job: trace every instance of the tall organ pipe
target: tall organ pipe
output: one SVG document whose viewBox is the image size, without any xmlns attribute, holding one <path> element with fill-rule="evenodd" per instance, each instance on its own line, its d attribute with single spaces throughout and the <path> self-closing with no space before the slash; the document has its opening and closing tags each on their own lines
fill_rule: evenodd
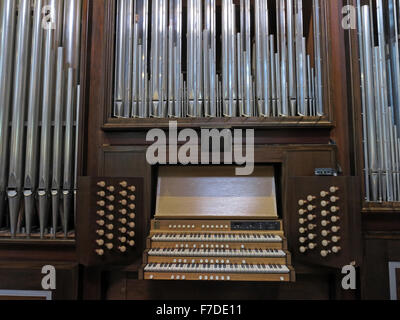
<svg viewBox="0 0 400 320">
<path fill-rule="evenodd" d="M 52 199 L 52 230 L 54 235 L 57 233 L 58 219 L 60 209 L 60 191 L 62 187 L 62 154 L 63 156 L 62 144 L 64 140 L 63 132 L 64 108 L 64 85 L 65 81 L 64 70 L 64 48 L 59 46 L 57 53 L 56 91 L 55 92 L 55 105 L 53 143 L 53 152 L 52 175 L 51 195 Z"/>
<path fill-rule="evenodd" d="M 3 0 L 0 22 L 2 31 L 0 41 L 0 138 L 0 227 L 5 211 L 5 202 L 7 182 L 8 157 L 9 127 L 11 100 L 12 69 L 14 57 L 14 38 L 16 14 L 16 0 Z"/>
<path fill-rule="evenodd" d="M 35 194 L 38 184 L 37 180 L 38 176 L 37 172 L 38 164 L 38 148 L 39 120 L 41 92 L 43 49 L 42 8 L 44 4 L 44 0 L 36 0 L 34 10 L 32 33 L 32 39 L 31 56 L 28 104 L 27 137 L 26 143 L 25 166 L 25 172 L 24 189 L 26 232 L 29 236 L 32 230 L 33 217 L 35 210 Z"/>
<path fill-rule="evenodd" d="M 8 183 L 8 196 L 10 215 L 10 223 L 11 235 L 15 237 L 17 230 L 17 223 L 21 200 L 23 183 L 23 159 L 24 133 L 25 129 L 24 125 L 26 108 L 27 94 L 27 79 L 29 39 L 31 10 L 31 5 L 30 0 L 20 0 L 15 45 L 16 55 L 14 67 L 13 99 L 12 108 L 12 122 L 11 133 L 10 156 L 9 178 Z"/>
<path fill-rule="evenodd" d="M 63 38 L 62 43 L 65 50 L 65 62 L 67 67 L 76 70 L 80 70 L 80 36 L 81 32 L 82 0 L 66 0 L 64 3 L 64 19 Z M 74 77 L 74 84 L 76 87 L 78 73 L 76 73 Z"/>
<path fill-rule="evenodd" d="M 57 29 L 47 29 L 45 32 L 45 39 L 43 79 L 42 117 L 40 155 L 39 178 L 38 194 L 39 202 L 39 213 L 40 235 L 43 239 L 47 226 L 49 214 L 49 202 L 51 183 L 51 174 L 50 170 L 51 154 L 52 130 L 52 123 L 54 100 L 54 95 L 55 65 L 57 45 Z M 57 11 L 58 13 L 60 2 L 55 0 L 50 0 L 49 5 Z M 57 19 L 56 24 L 57 26 L 59 22 Z"/>
<path fill-rule="evenodd" d="M 75 102 L 76 92 L 76 86 L 74 86 L 74 81 L 75 77 L 73 68 L 68 68 L 67 88 L 66 111 L 65 128 L 64 151 L 64 162 L 63 185 L 63 216 L 62 222 L 64 235 L 67 235 L 71 213 L 73 206 L 73 196 L 74 184 L 73 180 L 74 174 L 74 137 L 73 139 L 74 131 L 75 110 L 76 106 Z"/>
</svg>

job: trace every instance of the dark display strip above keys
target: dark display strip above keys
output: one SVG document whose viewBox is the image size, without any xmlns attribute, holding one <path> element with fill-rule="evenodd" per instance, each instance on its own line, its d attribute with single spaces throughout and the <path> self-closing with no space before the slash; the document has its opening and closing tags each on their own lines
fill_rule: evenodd
<svg viewBox="0 0 400 320">
<path fill-rule="evenodd" d="M 280 222 L 278 221 L 243 221 L 237 222 L 233 221 L 235 222 L 231 222 L 231 230 L 242 231 L 246 230 L 253 231 L 279 231 L 280 229 Z"/>
</svg>

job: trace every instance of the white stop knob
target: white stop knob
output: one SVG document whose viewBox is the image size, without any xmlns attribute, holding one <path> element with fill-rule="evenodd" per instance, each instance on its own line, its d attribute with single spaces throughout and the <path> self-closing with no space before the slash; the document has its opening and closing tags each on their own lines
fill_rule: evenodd
<svg viewBox="0 0 400 320">
<path fill-rule="evenodd" d="M 307 232 L 307 229 L 306 229 L 302 227 L 302 228 L 299 229 L 299 233 L 303 234 Z"/>
<path fill-rule="evenodd" d="M 308 239 L 304 237 L 300 237 L 299 240 L 300 243 L 305 243 L 307 240 Z"/>
<path fill-rule="evenodd" d="M 329 235 L 330 231 L 326 230 L 322 230 L 321 233 L 321 234 L 323 237 L 327 237 Z"/>
<path fill-rule="evenodd" d="M 299 250 L 301 253 L 305 253 L 307 250 L 307 248 L 303 246 L 302 245 L 299 249 Z"/>
<path fill-rule="evenodd" d="M 326 240 L 323 240 L 322 243 L 323 246 L 325 247 L 329 245 L 330 241 Z"/>
<path fill-rule="evenodd" d="M 330 199 L 330 201 L 334 203 L 338 201 L 339 199 L 339 197 L 333 196 L 331 196 Z"/>
<path fill-rule="evenodd" d="M 329 192 L 325 191 L 321 191 L 320 194 L 321 197 L 323 198 L 329 195 Z"/>
<path fill-rule="evenodd" d="M 330 224 L 330 222 L 326 220 L 322 220 L 321 223 L 322 226 L 325 227 Z"/>
<path fill-rule="evenodd" d="M 313 211 L 316 207 L 317 206 L 310 205 L 307 207 L 308 211 Z"/>
<path fill-rule="evenodd" d="M 329 190 L 330 190 L 331 193 L 334 193 L 338 191 L 339 189 L 339 188 L 335 186 L 331 186 Z"/>
<path fill-rule="evenodd" d="M 311 202 L 312 201 L 316 199 L 316 197 L 311 195 L 307 196 L 307 201 Z"/>
<path fill-rule="evenodd" d="M 336 254 L 341 250 L 341 247 L 335 247 L 337 246 L 333 247 L 332 248 L 332 252 Z"/>
<path fill-rule="evenodd" d="M 331 221 L 335 223 L 339 221 L 340 219 L 340 217 L 336 216 L 332 216 L 331 219 Z"/>
<path fill-rule="evenodd" d="M 322 257 L 327 257 L 329 255 L 329 251 L 325 250 L 322 250 L 320 253 Z"/>
<path fill-rule="evenodd" d="M 321 201 L 321 205 L 322 207 L 326 207 L 329 203 L 328 201 Z"/>
<path fill-rule="evenodd" d="M 309 240 L 312 240 L 316 238 L 318 236 L 315 234 L 309 234 L 308 237 Z"/>
<path fill-rule="evenodd" d="M 302 218 L 299 219 L 299 224 L 303 224 L 307 222 L 307 220 Z"/>
<path fill-rule="evenodd" d="M 299 206 L 302 206 L 306 204 L 308 202 L 304 200 L 299 200 L 298 203 Z"/>
<path fill-rule="evenodd" d="M 337 233 L 340 229 L 340 227 L 338 226 L 332 226 L 331 230 L 333 231 L 331 232 Z"/>
<path fill-rule="evenodd" d="M 312 250 L 316 248 L 317 244 L 313 243 L 310 243 L 308 246 L 308 248 Z"/>
</svg>

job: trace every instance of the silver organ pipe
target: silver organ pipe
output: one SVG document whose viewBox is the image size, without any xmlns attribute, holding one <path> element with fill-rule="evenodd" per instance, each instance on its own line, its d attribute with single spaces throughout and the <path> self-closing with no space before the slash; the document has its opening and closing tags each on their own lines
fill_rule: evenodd
<svg viewBox="0 0 400 320">
<path fill-rule="evenodd" d="M 275 51 L 275 40 L 273 35 L 269 35 L 269 43 L 270 49 L 269 47 L 270 55 L 270 62 L 268 66 L 268 67 L 270 71 L 271 79 L 270 77 L 271 89 L 271 98 L 272 102 L 271 107 L 272 105 L 271 115 L 274 117 L 278 116 L 277 115 L 277 90 L 276 86 L 277 82 L 276 79 L 276 74 Z"/>
<path fill-rule="evenodd" d="M 204 112 L 206 117 L 217 117 L 217 106 L 218 82 L 217 73 L 216 39 L 216 5 L 215 0 L 205 1 L 205 29 L 203 32 L 204 49 L 203 54 L 204 64 Z"/>
<path fill-rule="evenodd" d="M 54 126 L 53 137 L 53 159 L 51 192 L 52 204 L 52 232 L 54 233 L 57 229 L 60 207 L 60 194 L 62 187 L 62 144 L 63 136 L 64 94 L 65 73 L 64 72 L 64 47 L 59 47 L 57 51 L 56 87 L 55 94 Z"/>
<path fill-rule="evenodd" d="M 169 59 L 168 68 L 168 116 L 173 117 L 182 117 L 182 104 L 181 87 L 183 86 L 182 79 L 183 79 L 182 72 L 182 0 L 170 1 L 169 10 L 168 41 L 168 55 Z"/>
<path fill-rule="evenodd" d="M 188 96 L 187 117 L 201 117 L 203 113 L 202 111 L 203 105 L 203 97 L 202 90 L 203 86 L 202 53 L 202 46 L 203 48 L 202 37 L 203 32 L 202 29 L 202 0 L 188 0 L 187 5 L 187 48 L 188 46 L 187 55 L 187 84 Z"/>
<path fill-rule="evenodd" d="M 307 116 L 306 105 L 306 91 L 307 86 L 306 81 L 307 81 L 306 74 L 306 60 L 305 43 L 305 39 L 303 35 L 303 19 L 302 0 L 298 0 L 295 2 L 296 14 L 296 50 L 297 64 L 296 68 L 297 72 L 297 93 L 298 109 L 297 111 L 300 116 Z M 295 113 L 295 109 L 291 104 L 291 116 L 297 115 Z"/>
<path fill-rule="evenodd" d="M 232 36 L 235 32 L 231 31 L 232 22 L 231 24 L 233 9 L 233 4 L 231 0 L 223 0 L 222 3 L 222 89 L 223 93 L 221 98 L 223 102 L 223 115 L 229 117 L 236 116 L 235 110 L 233 106 L 233 80 L 232 82 L 234 66 L 232 69 L 232 52 L 231 48 Z"/>
<path fill-rule="evenodd" d="M 147 55 L 148 49 L 148 1 L 144 0 L 136 0 L 134 9 L 133 30 L 133 50 L 132 73 L 132 112 L 131 116 L 137 118 L 144 118 L 148 117 L 148 109 L 147 105 L 148 95 L 147 89 L 148 85 Z M 118 32 L 118 36 L 117 41 L 122 41 Z M 116 51 L 119 55 L 119 46 Z M 116 74 L 118 74 L 118 70 L 116 68 Z M 118 17 L 118 21 L 122 18 Z M 115 105 L 118 105 L 116 101 Z"/>
<path fill-rule="evenodd" d="M 118 12 L 116 26 L 116 44 L 115 67 L 115 88 L 114 97 L 115 101 L 113 113 L 115 117 L 123 117 L 123 95 L 125 86 L 124 81 L 125 45 L 126 36 L 125 33 L 125 29 L 126 9 L 125 0 L 118 0 Z"/>
<path fill-rule="evenodd" d="M 285 12 L 286 12 L 286 0 L 279 0 L 278 3 L 279 7 L 278 11 L 279 15 L 277 17 L 278 23 L 278 27 L 280 30 L 279 46 L 280 48 L 278 52 L 280 53 L 280 73 L 281 73 L 280 77 L 281 83 L 280 81 L 281 93 L 281 108 L 279 114 L 282 116 L 289 116 L 288 103 L 288 83 L 287 79 L 288 75 L 287 50 L 287 24 Z"/>
<path fill-rule="evenodd" d="M 16 12 L 17 0 L 3 0 L 0 22 L 2 31 L 0 41 L 0 117 L 0 193 L 0 226 L 6 211 L 6 204 L 5 200 L 6 196 L 9 156 L 8 151 L 9 133 L 9 124 L 11 108 L 12 76 L 12 69 L 14 58 L 14 35 L 16 27 Z"/>
<path fill-rule="evenodd" d="M 318 116 L 322 116 L 324 113 L 323 88 L 322 69 L 322 43 L 321 34 L 323 19 L 321 19 L 321 0 L 313 0 L 313 5 L 314 37 L 315 75 L 315 94 L 317 114 Z"/>
<path fill-rule="evenodd" d="M 15 46 L 16 53 L 14 67 L 13 97 L 12 98 L 12 121 L 11 130 L 10 153 L 9 178 L 8 183 L 8 197 L 10 217 L 10 228 L 12 236 L 16 234 L 18 219 L 18 215 L 20 208 L 23 183 L 23 143 L 25 128 L 24 123 L 25 119 L 27 88 L 28 53 L 29 41 L 29 34 L 31 11 L 30 0 L 21 0 L 19 3 L 19 8 L 16 31 Z"/>
<path fill-rule="evenodd" d="M 82 0 L 64 1 L 64 23 L 63 44 L 65 48 L 65 73 L 67 78 L 65 82 L 66 93 L 65 104 L 65 127 L 63 153 L 64 158 L 63 163 L 63 172 L 62 199 L 63 207 L 60 211 L 62 230 L 66 237 L 71 224 L 70 221 L 73 214 L 74 206 L 74 190 L 76 190 L 75 162 L 78 146 L 74 137 L 78 132 L 78 124 L 77 111 L 79 107 L 78 103 L 80 102 L 78 94 L 79 79 L 80 59 L 80 42 L 81 28 Z M 54 224 L 54 228 L 58 228 L 58 225 Z"/>
<path fill-rule="evenodd" d="M 74 125 L 76 105 L 76 92 L 77 88 L 74 84 L 74 77 L 75 79 L 74 69 L 70 67 L 67 72 L 67 89 L 65 121 L 65 128 L 64 157 L 63 184 L 63 206 L 62 225 L 64 234 L 67 235 L 69 223 L 69 220 L 73 206 L 74 172 L 73 162 L 74 158 Z"/>
<path fill-rule="evenodd" d="M 0 179 L 0 236 L 50 238 L 71 235 L 73 222 L 68 224 L 68 217 L 72 216 L 76 175 L 77 121 L 77 111 L 79 100 L 76 93 L 79 85 L 81 14 L 83 0 L 5 0 L 0 4 L 0 106 Z M 59 220 L 61 220 L 63 234 L 59 233 L 60 229 Z M 71 77 L 67 80 L 69 72 Z"/>
<path fill-rule="evenodd" d="M 241 30 L 241 49 L 239 54 L 241 55 L 241 69 L 237 69 L 237 73 L 241 74 L 243 78 L 242 87 L 243 107 L 240 111 L 240 115 L 246 117 L 253 117 L 254 115 L 253 90 L 253 81 L 251 71 L 251 32 L 250 9 L 250 0 L 241 0 L 240 4 L 241 22 L 240 20 Z M 262 45 L 262 43 L 258 45 Z"/>
<path fill-rule="evenodd" d="M 302 19 L 301 21 L 302 7 L 298 8 L 298 12 L 293 12 L 293 3 L 291 0 L 286 1 L 287 12 L 286 10 L 287 20 L 287 29 L 288 35 L 287 39 L 288 57 L 288 83 L 289 91 L 288 89 L 289 96 L 290 110 L 290 114 L 294 116 L 296 115 L 296 107 L 297 99 L 299 102 L 299 107 L 301 107 L 301 99 L 295 94 L 301 90 L 296 90 L 296 82 L 298 87 L 300 83 L 299 79 L 301 74 L 301 68 L 299 68 L 299 63 L 301 60 L 301 46 L 299 46 L 298 38 L 300 33 L 299 32 L 302 27 Z M 297 72 L 292 72 L 289 70 L 297 70 Z M 295 74 L 298 77 L 295 82 Z M 293 21 L 295 16 L 296 17 L 295 21 Z M 295 53 L 294 47 L 297 51 Z M 296 3 L 300 1 L 296 1 Z"/>
<path fill-rule="evenodd" d="M 152 17 L 151 40 L 151 69 L 150 84 L 151 82 L 150 93 L 151 97 L 150 116 L 157 118 L 162 118 L 167 116 L 167 103 L 166 99 L 167 95 L 166 88 L 167 90 L 167 46 L 166 46 L 168 37 L 167 34 L 167 23 L 168 11 L 167 1 L 163 0 L 152 1 Z"/>
<path fill-rule="evenodd" d="M 365 198 L 366 202 L 400 202 L 400 186 L 399 163 L 400 155 L 399 140 L 399 109 L 400 105 L 399 94 L 400 73 L 399 66 L 399 31 L 398 27 L 399 9 L 399 0 L 378 0 L 366 5 L 361 5 L 361 1 L 357 1 L 358 23 L 358 30 L 360 54 L 361 88 L 363 135 L 364 161 Z"/>
<path fill-rule="evenodd" d="M 44 0 L 36 0 L 34 10 L 32 32 L 31 64 L 30 77 L 30 83 L 28 101 L 28 113 L 26 145 L 25 162 L 25 177 L 24 188 L 25 210 L 26 234 L 31 234 L 36 203 L 35 199 L 38 183 L 38 177 L 37 173 L 38 163 L 38 154 L 39 116 L 41 106 L 40 102 L 41 96 L 42 66 L 43 66 L 43 39 L 42 16 L 42 8 L 45 2 Z"/>
<path fill-rule="evenodd" d="M 39 184 L 38 188 L 39 208 L 39 217 L 40 233 L 41 237 L 44 237 L 49 216 L 49 199 L 51 180 L 50 164 L 51 162 L 51 141 L 52 136 L 51 132 L 52 116 L 54 101 L 54 82 L 55 68 L 56 52 L 59 42 L 57 35 L 56 29 L 50 28 L 45 30 L 44 59 L 44 71 L 42 99 L 42 113 L 40 145 L 39 168 Z M 59 7 L 55 1 L 50 0 L 49 4 L 51 7 L 50 14 L 54 14 L 53 10 L 59 9 Z M 56 25 L 59 23 L 56 20 Z"/>
</svg>

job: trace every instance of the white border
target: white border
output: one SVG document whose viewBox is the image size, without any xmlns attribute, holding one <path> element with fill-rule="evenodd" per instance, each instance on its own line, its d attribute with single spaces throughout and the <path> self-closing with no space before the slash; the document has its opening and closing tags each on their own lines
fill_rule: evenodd
<svg viewBox="0 0 400 320">
<path fill-rule="evenodd" d="M 0 296 L 6 296 L 25 297 L 42 297 L 47 299 L 45 300 L 52 300 L 52 292 L 50 291 L 39 291 L 19 290 L 0 290 Z"/>
<path fill-rule="evenodd" d="M 396 273 L 396 269 L 400 269 L 400 262 L 389 262 L 389 273 L 390 293 L 390 299 L 393 300 L 398 300 L 397 293 L 397 288 Z"/>
</svg>

